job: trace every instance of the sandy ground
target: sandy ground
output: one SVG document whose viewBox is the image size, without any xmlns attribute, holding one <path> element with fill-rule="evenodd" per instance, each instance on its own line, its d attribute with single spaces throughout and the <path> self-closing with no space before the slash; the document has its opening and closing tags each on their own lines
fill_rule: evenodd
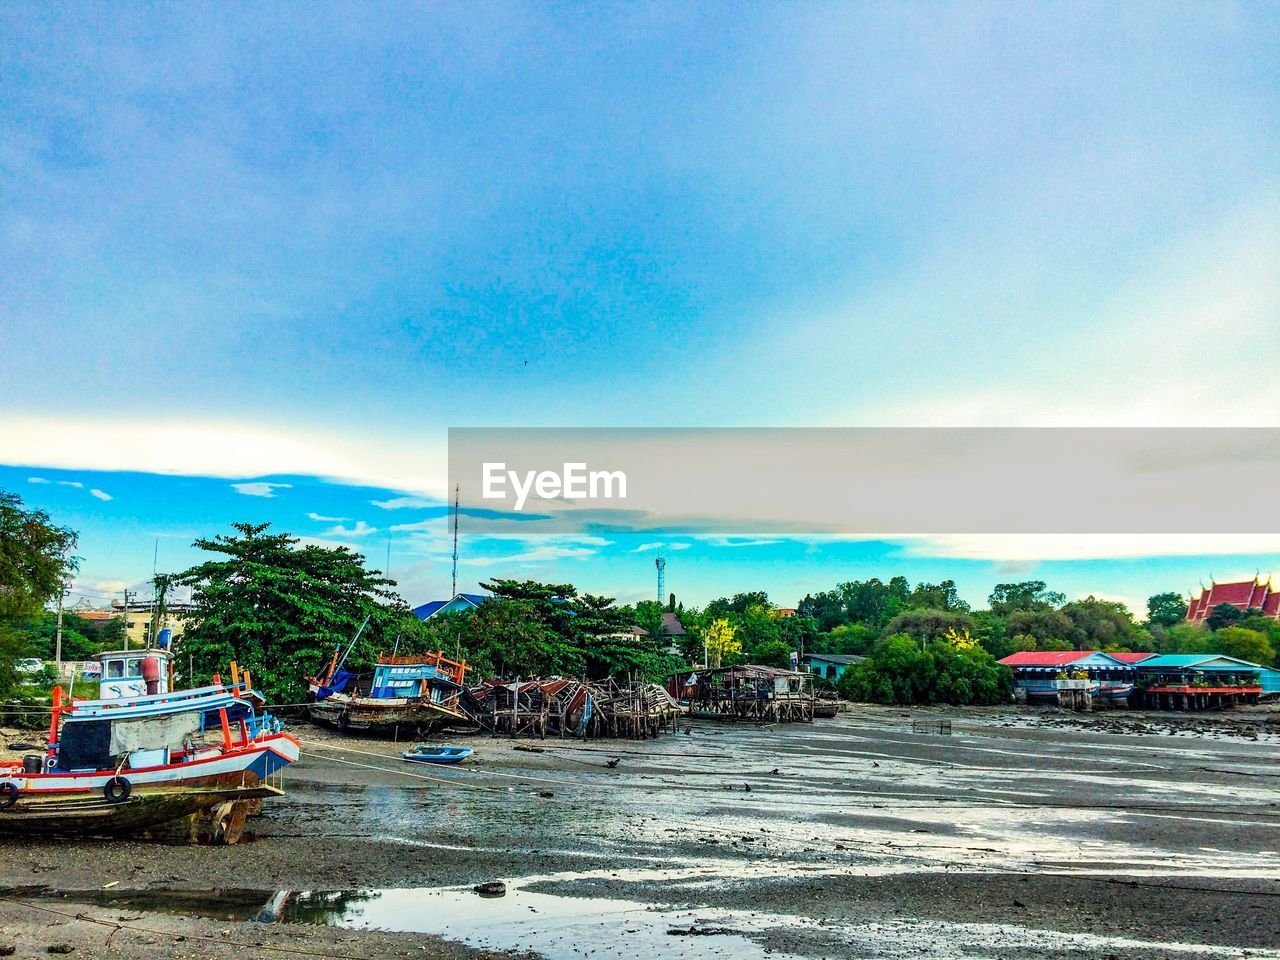
<svg viewBox="0 0 1280 960">
<path fill-rule="evenodd" d="M 288 797 L 269 806 L 251 841 L 229 849 L 121 843 L 7 844 L 0 866 L 0 940 L 31 956 L 66 942 L 81 956 L 292 955 L 268 947 L 359 957 L 505 955 L 508 950 L 550 957 L 741 956 L 869 957 L 1103 957 L 1280 956 L 1280 715 L 1265 710 L 1219 717 L 1116 713 L 1086 716 L 1039 711 L 858 709 L 833 721 L 765 728 L 701 723 L 656 741 L 603 743 L 457 738 L 477 751 L 465 768 L 411 768 L 395 759 L 403 746 L 298 727 L 305 757 L 288 775 Z M 953 736 L 913 732 L 914 719 L 952 719 Z M 509 884 L 505 898 L 481 899 L 471 885 L 498 878 Z M 115 931 L 72 919 L 77 913 L 153 931 Z M 249 922 L 274 898 L 284 923 Z"/>
</svg>

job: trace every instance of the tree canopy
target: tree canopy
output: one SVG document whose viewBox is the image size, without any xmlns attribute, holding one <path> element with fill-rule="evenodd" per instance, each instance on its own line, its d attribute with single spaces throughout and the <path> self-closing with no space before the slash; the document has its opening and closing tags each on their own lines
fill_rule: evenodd
<svg viewBox="0 0 1280 960">
<path fill-rule="evenodd" d="M 61 595 L 66 578 L 75 570 L 78 560 L 72 555 L 79 539 L 74 531 L 54 524 L 46 511 L 26 509 L 21 498 L 15 494 L 0 490 L 0 694 L 8 693 L 18 681 L 14 668 L 16 661 L 31 654 L 33 647 L 30 627 L 33 622 L 39 622 L 45 605 Z"/>
<path fill-rule="evenodd" d="M 235 523 L 232 534 L 198 539 L 193 545 L 222 558 L 204 561 L 177 575 L 176 582 L 193 586 L 193 607 L 182 641 L 200 679 L 227 669 L 231 660 L 252 670 L 256 685 L 270 700 L 300 702 L 305 691 L 305 677 L 316 674 L 337 646 L 348 644 L 368 616 L 370 623 L 352 655 L 357 660 L 370 657 L 376 644 L 389 648 L 397 624 L 409 629 L 416 621 L 393 590 L 394 582 L 364 567 L 364 556 L 345 547 L 329 548 L 304 544 L 288 534 L 271 532 L 269 524 Z"/>
<path fill-rule="evenodd" d="M 25 509 L 22 499 L 15 494 L 0 490 L 0 618 L 11 618 L 37 613 L 61 593 L 65 580 L 76 568 L 78 561 L 73 555 L 79 536 L 68 528 L 56 526 L 45 511 Z"/>
</svg>

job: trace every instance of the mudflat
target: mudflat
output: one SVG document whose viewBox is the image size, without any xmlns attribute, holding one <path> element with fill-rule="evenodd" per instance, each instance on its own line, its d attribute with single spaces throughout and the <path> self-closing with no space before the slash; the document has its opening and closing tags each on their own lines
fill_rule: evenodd
<svg viewBox="0 0 1280 960">
<path fill-rule="evenodd" d="M 345 737 L 303 724 L 304 759 L 287 774 L 287 798 L 269 804 L 247 843 L 225 848 L 122 842 L 7 843 L 0 864 L 0 939 L 31 955 L 66 943 L 79 956 L 137 957 L 262 955 L 635 957 L 694 954 L 710 957 L 1101 957 L 1280 956 L 1280 714 L 1266 710 L 1195 716 L 1124 712 L 1082 715 L 1032 710 L 903 710 L 857 706 L 835 720 L 769 727 L 693 722 L 683 732 L 644 742 L 518 741 L 459 735 L 436 738 L 474 747 L 475 757 L 459 767 L 434 768 L 400 762 L 401 742 Z M 473 885 L 504 880 L 505 896 L 481 896 Z M 950 736 L 924 722 L 951 719 Z"/>
</svg>

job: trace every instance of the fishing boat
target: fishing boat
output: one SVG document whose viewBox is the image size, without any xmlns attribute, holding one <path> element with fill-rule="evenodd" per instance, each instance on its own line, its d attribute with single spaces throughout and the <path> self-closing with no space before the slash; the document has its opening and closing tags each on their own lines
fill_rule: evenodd
<svg viewBox="0 0 1280 960">
<path fill-rule="evenodd" d="M 403 752 L 402 756 L 405 761 L 419 763 L 444 764 L 448 765 L 458 763 L 472 755 L 473 750 L 467 747 L 433 746 L 418 744 L 413 749 Z"/>
<path fill-rule="evenodd" d="M 102 699 L 64 698 L 61 687 L 54 687 L 48 743 L 43 753 L 27 755 L 18 763 L 0 764 L 0 834 L 115 835 L 137 832 L 209 811 L 221 811 L 220 816 L 239 820 L 261 800 L 282 794 L 272 778 L 299 757 L 299 744 L 272 715 L 257 710 L 262 698 L 253 693 L 248 672 L 241 676 L 233 664 L 230 685 L 215 675 L 212 685 L 176 692 L 161 688 L 159 657 L 145 656 L 141 665 L 148 693 Z"/>
<path fill-rule="evenodd" d="M 391 732 L 402 728 L 424 733 L 448 724 L 469 724 L 471 720 L 461 707 L 460 699 L 466 672 L 471 669 L 465 662 L 446 659 L 441 651 L 412 655 L 381 655 L 374 667 L 371 684 L 364 688 L 355 675 L 343 667 L 368 622 L 367 617 L 345 652 L 337 647 L 326 670 L 319 676 L 306 678 L 314 701 L 309 707 L 310 719 L 343 731 Z"/>
</svg>

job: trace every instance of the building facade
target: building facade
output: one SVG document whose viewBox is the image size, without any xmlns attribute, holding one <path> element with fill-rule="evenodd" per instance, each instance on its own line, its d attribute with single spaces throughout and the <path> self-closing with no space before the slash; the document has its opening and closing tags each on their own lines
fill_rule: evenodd
<svg viewBox="0 0 1280 960">
<path fill-rule="evenodd" d="M 1190 622 L 1203 622 L 1217 604 L 1229 604 L 1243 610 L 1258 609 L 1271 618 L 1280 618 L 1280 592 L 1273 589 L 1269 578 L 1265 583 L 1256 578 L 1251 581 L 1222 584 L 1214 583 L 1208 588 L 1202 589 L 1201 595 L 1191 600 L 1186 618 Z"/>
</svg>

